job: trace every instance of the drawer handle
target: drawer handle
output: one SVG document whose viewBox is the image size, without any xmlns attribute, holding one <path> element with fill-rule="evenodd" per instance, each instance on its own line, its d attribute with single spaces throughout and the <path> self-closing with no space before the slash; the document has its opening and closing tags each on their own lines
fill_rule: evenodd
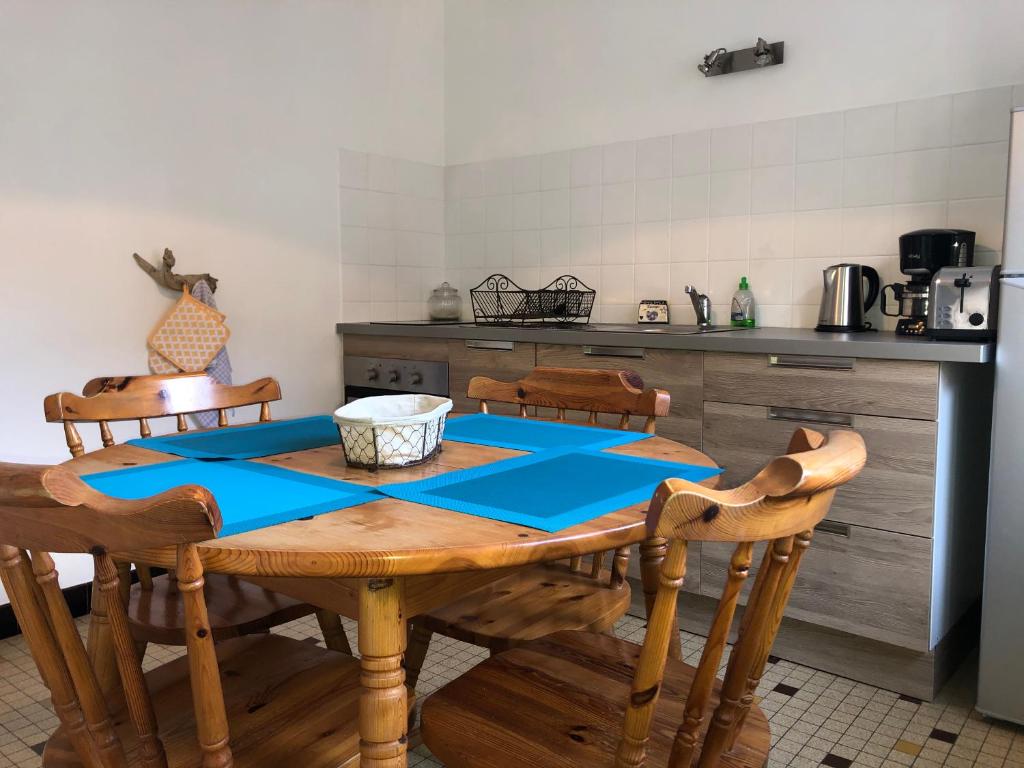
<svg viewBox="0 0 1024 768">
<path fill-rule="evenodd" d="M 644 348 L 630 347 L 600 346 L 588 346 L 583 346 L 583 354 L 589 356 L 618 357 L 643 359 L 645 356 L 645 352 Z"/>
<path fill-rule="evenodd" d="M 767 364 L 771 367 L 806 368 L 836 370 L 853 370 L 855 358 L 791 354 L 785 355 L 769 355 Z"/>
<path fill-rule="evenodd" d="M 814 527 L 816 532 L 831 534 L 849 538 L 851 531 L 851 525 L 825 520 Z"/>
<path fill-rule="evenodd" d="M 465 346 L 469 349 L 476 349 L 500 351 L 514 351 L 515 343 L 511 341 L 485 340 L 465 340 Z"/>
<path fill-rule="evenodd" d="M 769 407 L 768 412 L 768 418 L 772 420 L 806 422 L 853 427 L 853 416 L 849 414 L 795 408 Z"/>
</svg>

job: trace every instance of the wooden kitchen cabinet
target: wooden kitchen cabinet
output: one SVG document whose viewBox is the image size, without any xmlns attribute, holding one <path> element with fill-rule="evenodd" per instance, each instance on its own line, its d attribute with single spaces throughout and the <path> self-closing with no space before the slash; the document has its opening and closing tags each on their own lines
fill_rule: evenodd
<svg viewBox="0 0 1024 768">
<path fill-rule="evenodd" d="M 534 369 L 536 362 L 536 345 L 531 343 L 475 340 L 448 340 L 449 390 L 456 412 L 475 412 L 480 409 L 478 401 L 466 398 L 469 380 L 475 376 L 484 376 L 503 381 L 511 381 L 524 377 Z M 512 404 L 488 403 L 489 411 L 498 414 L 518 415 L 518 406 Z"/>
<path fill-rule="evenodd" d="M 793 355 L 753 354 L 715 352 L 704 354 L 704 398 L 711 401 L 795 408 L 823 411 L 933 420 L 937 415 L 939 364 L 931 362 Z"/>
<path fill-rule="evenodd" d="M 788 617 L 917 651 L 927 651 L 929 647 L 931 539 L 853 526 L 825 523 L 816 530 L 810 547 L 804 555 L 786 612 Z M 734 545 L 704 542 L 701 553 L 701 594 L 718 599 L 721 594 Z M 755 550 L 754 565 L 760 564 L 765 547 L 762 543 Z M 753 582 L 751 577 L 740 600 L 744 602 Z"/>
<path fill-rule="evenodd" d="M 645 388 L 662 388 L 672 396 L 669 416 L 657 418 L 656 433 L 699 449 L 701 444 L 702 370 L 702 353 L 678 350 L 644 349 L 628 347 L 601 347 L 537 344 L 537 365 L 549 367 L 601 369 L 629 369 L 638 373 L 643 380 Z M 641 429 L 643 420 L 638 418 L 630 428 Z M 616 417 L 607 422 L 612 425 L 618 423 Z"/>
<path fill-rule="evenodd" d="M 841 522 L 930 538 L 933 529 L 936 423 L 920 420 L 808 411 L 731 403 L 704 402 L 703 451 L 725 469 L 721 487 L 734 487 L 748 480 L 776 456 L 783 454 L 795 429 L 805 427 L 824 432 L 834 429 L 852 428 L 864 437 L 868 454 L 867 464 L 859 476 L 837 491 L 828 519 Z"/>
</svg>

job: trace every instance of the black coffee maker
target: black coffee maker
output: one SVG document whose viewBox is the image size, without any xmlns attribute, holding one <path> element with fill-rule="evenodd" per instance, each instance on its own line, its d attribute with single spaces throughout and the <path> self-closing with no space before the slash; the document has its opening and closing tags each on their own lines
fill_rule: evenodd
<svg viewBox="0 0 1024 768">
<path fill-rule="evenodd" d="M 899 317 L 895 332 L 901 335 L 925 335 L 927 328 L 929 294 L 932 277 L 941 268 L 950 266 L 963 267 L 973 266 L 975 239 L 975 232 L 956 229 L 923 229 L 907 233 L 899 237 L 900 271 L 910 278 L 907 282 L 885 285 L 882 291 L 881 309 L 886 316 Z M 887 291 L 892 291 L 892 298 L 888 300 Z"/>
</svg>

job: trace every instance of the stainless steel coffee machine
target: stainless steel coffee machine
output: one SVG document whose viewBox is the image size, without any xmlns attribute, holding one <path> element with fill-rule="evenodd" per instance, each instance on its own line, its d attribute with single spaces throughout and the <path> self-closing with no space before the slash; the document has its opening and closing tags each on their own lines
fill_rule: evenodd
<svg viewBox="0 0 1024 768">
<path fill-rule="evenodd" d="M 972 267 L 974 258 L 975 232 L 966 230 L 950 229 L 923 229 L 904 234 L 899 239 L 901 272 L 911 278 L 906 282 L 886 285 L 882 291 L 881 307 L 883 314 L 892 317 L 899 317 L 896 328 L 896 334 L 924 336 L 928 329 L 929 300 L 932 277 L 943 267 Z M 888 299 L 888 291 L 892 291 L 892 298 Z"/>
</svg>

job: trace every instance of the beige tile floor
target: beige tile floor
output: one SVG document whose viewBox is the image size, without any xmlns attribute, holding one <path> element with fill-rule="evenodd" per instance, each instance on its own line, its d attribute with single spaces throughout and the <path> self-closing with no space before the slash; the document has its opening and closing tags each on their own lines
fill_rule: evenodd
<svg viewBox="0 0 1024 768">
<path fill-rule="evenodd" d="M 933 703 L 922 703 L 888 691 L 781 660 L 772 660 L 759 687 L 760 705 L 771 721 L 773 746 L 768 767 L 829 765 L 833 768 L 891 766 L 1024 768 L 1024 729 L 987 720 L 973 712 L 972 671 L 968 664 Z M 0 767 L 37 768 L 43 743 L 56 724 L 48 697 L 21 637 L 0 640 Z M 486 658 L 480 649 L 438 636 L 433 641 L 418 688 L 422 698 Z M 320 636 L 315 620 L 309 617 L 284 626 L 278 632 L 301 639 Z M 620 636 L 641 643 L 645 625 L 639 618 L 625 617 L 615 629 Z M 684 659 L 694 664 L 704 643 L 702 637 L 682 632 Z M 147 668 L 179 655 L 181 649 L 151 646 L 146 657 Z M 441 768 L 423 745 L 410 753 L 410 767 Z M 355 623 L 345 622 L 351 643 L 355 646 Z"/>
</svg>

